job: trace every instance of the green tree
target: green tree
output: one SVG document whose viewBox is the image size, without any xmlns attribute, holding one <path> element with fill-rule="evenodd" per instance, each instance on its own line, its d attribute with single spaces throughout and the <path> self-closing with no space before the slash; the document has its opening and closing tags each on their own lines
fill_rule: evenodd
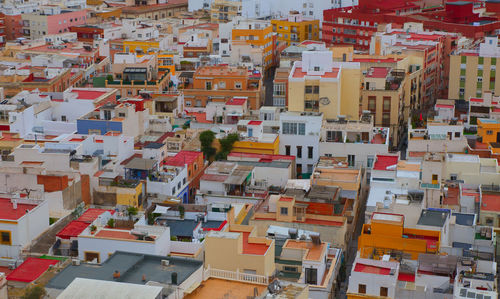
<svg viewBox="0 0 500 299">
<path fill-rule="evenodd" d="M 136 207 L 130 206 L 127 209 L 127 210 L 130 220 L 132 220 L 133 216 L 138 214 L 138 209 Z"/>
<path fill-rule="evenodd" d="M 108 225 L 111 229 L 112 228 L 115 226 L 115 220 L 112 218 L 110 218 L 107 223 L 107 227 Z"/>
<path fill-rule="evenodd" d="M 106 77 L 108 82 L 110 82 L 114 81 L 114 79 L 112 75 L 110 74 L 111 75 L 107 75 L 107 77 Z"/>
<path fill-rule="evenodd" d="M 178 208 L 181 220 L 182 219 L 184 219 L 185 211 L 185 209 L 181 204 Z"/>
<path fill-rule="evenodd" d="M 224 160 L 228 157 L 227 156 L 231 151 L 235 142 L 240 140 L 239 139 L 239 135 L 236 133 L 233 133 L 229 134 L 225 137 L 221 139 L 220 140 L 221 149 L 219 153 L 217 153 L 216 158 L 216 160 Z"/>
<path fill-rule="evenodd" d="M 39 299 L 43 298 L 46 294 L 46 291 L 44 287 L 39 285 L 35 286 L 34 286 L 26 288 L 24 293 L 21 298 L 24 299 Z"/>
<path fill-rule="evenodd" d="M 199 137 L 199 138 L 201 145 L 201 149 L 206 159 L 208 160 L 216 154 L 216 149 L 212 147 L 212 144 L 215 138 L 215 133 L 211 131 L 207 130 L 207 131 L 202 132 Z"/>
</svg>

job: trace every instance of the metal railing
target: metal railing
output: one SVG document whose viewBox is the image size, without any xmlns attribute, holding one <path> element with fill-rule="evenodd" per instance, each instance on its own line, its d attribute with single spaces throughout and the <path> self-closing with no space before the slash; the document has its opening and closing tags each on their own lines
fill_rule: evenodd
<svg viewBox="0 0 500 299">
<path fill-rule="evenodd" d="M 216 278 L 237 281 L 257 284 L 268 285 L 269 283 L 269 278 L 265 276 L 261 275 L 247 273 L 243 273 L 238 270 L 236 272 L 218 269 L 214 269 L 209 266 L 205 269 L 204 276 L 204 280 L 207 280 L 209 278 Z"/>
</svg>

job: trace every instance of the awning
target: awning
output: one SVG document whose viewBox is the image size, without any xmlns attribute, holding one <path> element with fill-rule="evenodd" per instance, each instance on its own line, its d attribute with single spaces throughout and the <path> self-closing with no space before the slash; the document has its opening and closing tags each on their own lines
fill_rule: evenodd
<svg viewBox="0 0 500 299">
<path fill-rule="evenodd" d="M 171 208 L 169 207 L 168 207 L 156 205 L 155 210 L 154 209 L 153 213 L 163 214 L 167 214 L 167 211 Z"/>
</svg>

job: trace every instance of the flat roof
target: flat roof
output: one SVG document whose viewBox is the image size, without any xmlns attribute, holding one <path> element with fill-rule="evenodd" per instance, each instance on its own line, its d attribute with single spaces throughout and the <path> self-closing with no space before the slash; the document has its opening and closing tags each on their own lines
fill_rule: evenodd
<svg viewBox="0 0 500 299">
<path fill-rule="evenodd" d="M 392 169 L 388 169 L 388 167 L 392 166 L 396 166 L 398 163 L 398 156 L 386 155 L 376 155 L 376 160 L 373 166 L 374 171 L 375 170 L 389 170 L 393 171 L 397 169 L 396 168 Z"/>
<path fill-rule="evenodd" d="M 404 217 L 405 216 L 396 214 L 380 213 L 373 213 L 372 216 L 372 220 L 387 221 L 389 221 L 401 223 L 404 221 Z"/>
<path fill-rule="evenodd" d="M 454 213 L 451 215 L 455 216 L 455 223 L 460 225 L 473 226 L 474 224 L 475 214 L 458 213 Z"/>
<path fill-rule="evenodd" d="M 250 242 L 248 241 L 250 232 L 240 232 L 236 230 L 231 230 L 231 232 L 238 232 L 242 234 L 243 244 L 242 254 L 260 255 L 264 255 L 267 251 L 270 246 L 266 245 L 267 244 Z"/>
<path fill-rule="evenodd" d="M 97 219 L 99 216 L 105 212 L 109 212 L 114 215 L 114 211 L 112 210 L 103 209 L 93 208 L 89 208 L 76 220 L 80 221 L 90 223 Z"/>
<path fill-rule="evenodd" d="M 482 195 L 481 202 L 481 210 L 488 211 L 500 212 L 500 194 L 483 193 Z"/>
<path fill-rule="evenodd" d="M 77 93 L 77 99 L 88 100 L 94 100 L 108 93 L 109 92 L 93 90 L 79 89 L 72 89 L 71 92 L 73 93 Z"/>
<path fill-rule="evenodd" d="M 265 285 L 247 283 L 235 281 L 211 278 L 201 283 L 201 285 L 192 292 L 184 296 L 184 299 L 192 299 L 219 298 L 223 298 L 229 294 L 234 298 L 253 298 L 255 294 L 255 289 L 257 290 L 258 294 L 262 294 L 266 289 Z"/>
<path fill-rule="evenodd" d="M 391 268 L 388 268 L 371 265 L 364 264 L 357 262 L 354 268 L 355 273 L 356 272 L 360 272 L 372 274 L 383 275 L 389 275 L 391 271 Z"/>
<path fill-rule="evenodd" d="M 447 218 L 450 213 L 450 210 L 442 209 L 426 209 L 421 211 L 420 217 L 417 223 L 417 225 L 433 226 L 438 227 L 442 227 L 445 223 Z"/>
<path fill-rule="evenodd" d="M 136 157 L 135 157 L 125 165 L 124 164 L 124 168 L 134 169 L 147 170 L 151 170 L 156 162 L 155 160 L 151 159 L 147 159 Z"/>
<path fill-rule="evenodd" d="M 455 162 L 478 163 L 480 162 L 479 157 L 478 155 L 460 154 L 447 154 L 447 157 L 448 161 Z"/>
<path fill-rule="evenodd" d="M 6 198 L 0 198 L 0 219 L 11 220 L 17 220 L 24 216 L 26 213 L 26 211 L 30 211 L 38 206 L 37 205 L 37 204 L 18 203 L 16 209 L 14 209 L 14 206 L 10 199 Z"/>
<path fill-rule="evenodd" d="M 171 236 L 182 237 L 193 237 L 193 233 L 195 229 L 199 224 L 199 222 L 192 220 L 166 220 L 165 225 L 169 227 Z M 212 221 L 210 220 L 205 222 L 201 222 L 202 228 L 206 228 L 213 229 L 219 228 L 224 221 Z"/>
<path fill-rule="evenodd" d="M 177 273 L 178 277 L 178 281 L 177 286 L 181 284 L 204 264 L 200 261 L 186 258 L 150 255 L 119 251 L 115 251 L 104 263 L 98 265 L 83 263 L 77 266 L 70 265 L 65 268 L 49 281 L 46 288 L 65 289 L 76 277 L 94 279 L 106 281 L 114 281 L 113 276 L 114 271 L 118 271 L 121 273 L 120 282 L 144 285 L 148 281 L 153 281 L 159 283 L 170 285 L 172 284 L 171 277 L 172 273 Z M 161 260 L 169 260 L 169 266 L 161 267 Z M 146 282 L 141 279 L 144 274 L 146 277 Z"/>
<path fill-rule="evenodd" d="M 294 72 L 292 75 L 293 78 L 303 78 L 306 76 L 312 76 L 324 78 L 336 78 L 339 76 L 340 70 L 339 68 L 332 68 L 332 71 L 326 72 L 324 74 L 320 75 L 308 75 L 307 72 L 302 71 L 302 67 L 296 67 Z"/>
<path fill-rule="evenodd" d="M 166 165 L 175 166 L 183 166 L 186 164 L 190 164 L 197 160 L 199 156 L 204 154 L 202 152 L 194 151 L 180 151 L 180 152 L 176 154 L 176 155 L 165 160 L 164 164 Z"/>
<path fill-rule="evenodd" d="M 302 249 L 307 250 L 307 254 L 305 257 L 306 260 L 312 260 L 316 261 L 320 260 L 324 251 L 325 251 L 327 247 L 327 243 L 323 242 L 320 244 L 315 244 L 311 241 L 298 240 L 288 239 L 284 245 L 283 244 L 283 249 L 288 248 Z"/>
<path fill-rule="evenodd" d="M 75 298 L 84 299 L 106 298 L 111 299 L 134 298 L 155 299 L 159 297 L 163 290 L 163 287 L 157 286 L 132 284 L 112 281 L 105 281 L 93 279 L 81 278 L 75 278 L 69 285 L 57 298 L 60 299 L 71 299 Z"/>
<path fill-rule="evenodd" d="M 60 231 L 55 235 L 58 237 L 62 239 L 66 239 L 75 238 L 80 234 L 90 225 L 88 222 L 78 221 L 79 220 L 74 220 L 69 223 Z"/>
<path fill-rule="evenodd" d="M 244 105 L 247 101 L 247 99 L 245 98 L 232 98 L 230 99 L 224 104 L 229 105 Z"/>
<path fill-rule="evenodd" d="M 371 67 L 368 71 L 367 75 L 365 76 L 368 78 L 386 78 L 389 73 L 391 69 L 392 68 L 386 67 Z"/>
<path fill-rule="evenodd" d="M 25 261 L 6 277 L 7 280 L 12 281 L 27 282 L 31 282 L 35 280 L 39 277 L 46 272 L 50 265 L 56 265 L 59 261 L 57 260 L 28 257 Z"/>
</svg>

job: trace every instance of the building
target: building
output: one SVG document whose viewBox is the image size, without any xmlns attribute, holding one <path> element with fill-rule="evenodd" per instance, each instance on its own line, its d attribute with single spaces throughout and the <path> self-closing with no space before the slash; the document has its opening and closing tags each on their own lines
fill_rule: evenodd
<svg viewBox="0 0 500 299">
<path fill-rule="evenodd" d="M 360 108 L 364 111 L 368 111 L 372 114 L 375 126 L 380 127 L 385 127 L 390 129 L 390 142 L 391 146 L 399 145 L 399 141 L 406 132 L 408 117 L 409 119 L 409 109 L 410 99 L 412 95 L 410 89 L 410 83 L 406 75 L 405 70 L 400 70 L 383 67 L 373 67 L 368 70 L 363 80 L 361 92 Z"/>
<path fill-rule="evenodd" d="M 23 14 L 22 16 L 24 35 L 30 37 L 30 39 L 36 39 L 44 37 L 45 35 L 49 35 L 66 32 L 70 31 L 70 27 L 84 24 L 86 23 L 87 15 L 86 10 L 63 10 L 58 6 L 52 6 L 49 5 L 45 6 L 41 6 L 38 13 Z"/>
<path fill-rule="evenodd" d="M 500 57 L 500 50 L 497 37 L 486 37 L 484 42 L 480 44 L 478 48 L 472 49 L 465 49 L 455 52 L 450 58 L 450 70 L 448 99 L 463 99 L 468 101 L 472 98 L 481 98 L 486 91 L 494 91 L 500 87 L 500 78 L 496 77 L 497 58 Z"/>
<path fill-rule="evenodd" d="M 488 119 L 481 118 L 477 119 L 477 135 L 481 137 L 482 138 L 482 142 L 487 144 L 496 143 L 500 143 L 500 120 L 494 119 Z"/>
<path fill-rule="evenodd" d="M 275 247 L 274 240 L 261 237 L 258 237 L 255 227 L 240 225 L 231 225 L 228 231 L 222 232 L 212 231 L 208 233 L 205 239 L 205 267 L 211 271 L 223 270 L 234 273 L 237 272 L 259 276 L 266 280 L 276 271 L 274 260 L 275 256 Z"/>
<path fill-rule="evenodd" d="M 242 196 L 254 196 L 261 197 L 267 195 L 267 190 L 265 190 L 263 194 L 255 194 L 252 191 L 252 185 L 253 187 L 255 182 L 254 173 L 254 167 L 250 165 L 239 165 L 235 162 L 228 162 L 216 161 L 206 168 L 204 173 L 200 179 L 200 187 L 197 193 L 204 194 L 213 194 L 227 196 L 231 195 Z"/>
<path fill-rule="evenodd" d="M 121 19 L 143 19 L 156 20 L 170 18 L 180 13 L 187 11 L 188 6 L 187 1 L 183 0 L 171 0 L 166 3 L 159 3 L 144 5 L 134 5 L 126 6 L 121 8 Z"/>
<path fill-rule="evenodd" d="M 241 8 L 242 4 L 241 1 L 225 0 L 213 0 L 210 6 L 210 18 L 212 23 L 226 23 L 233 20 L 237 16 L 241 16 Z"/>
<path fill-rule="evenodd" d="M 359 121 L 353 120 L 347 120 L 343 118 L 323 120 L 321 128 L 319 146 L 319 157 L 331 157 L 339 160 L 347 161 L 348 166 L 352 167 L 357 166 L 371 168 L 376 155 L 388 153 L 389 147 L 390 129 L 388 128 L 374 126 L 372 115 L 366 113 L 362 115 Z"/>
<path fill-rule="evenodd" d="M 163 288 L 159 286 L 143 285 L 119 282 L 111 281 L 105 281 L 93 279 L 81 278 L 77 277 L 59 294 L 57 298 L 65 299 L 74 298 L 90 299 L 100 297 L 113 298 L 117 296 L 124 296 L 125 294 L 129 296 L 140 297 L 146 299 L 157 299 L 162 297 L 163 292 Z"/>
<path fill-rule="evenodd" d="M 254 73 L 243 67 L 220 66 L 203 66 L 197 69 L 193 76 L 193 84 L 183 89 L 184 97 L 184 105 L 185 109 L 196 108 L 205 108 L 209 102 L 226 102 L 232 98 L 237 97 L 247 97 L 250 109 L 255 110 L 259 109 L 263 102 L 262 77 L 260 73 Z"/>
<path fill-rule="evenodd" d="M 205 166 L 204 162 L 203 153 L 195 151 L 179 151 L 175 156 L 167 158 L 163 162 L 163 166 L 186 167 L 187 171 L 187 182 L 189 190 L 188 193 L 189 202 L 192 203 L 197 190 L 200 186 L 200 178 L 203 174 Z"/>
<path fill-rule="evenodd" d="M 304 51 L 302 54 L 302 61 L 295 62 L 288 78 L 288 110 L 299 112 L 322 112 L 325 118 L 335 118 L 339 115 L 345 115 L 353 118 L 357 118 L 359 114 L 359 105 L 361 77 L 361 73 L 359 63 L 341 62 L 334 62 L 330 51 Z"/>
<path fill-rule="evenodd" d="M 288 107 L 288 77 L 290 70 L 289 68 L 277 68 L 275 72 L 273 83 L 273 107 Z"/>
<path fill-rule="evenodd" d="M 297 11 L 291 11 L 288 18 L 280 19 L 275 19 L 271 20 L 273 32 L 277 33 L 277 40 L 286 43 L 287 46 L 296 45 L 306 40 L 319 40 L 319 20 L 316 20 L 303 17 L 302 14 Z"/>
<path fill-rule="evenodd" d="M 270 133 L 264 133 L 264 127 L 262 121 L 251 121 L 247 123 L 246 133 L 240 134 L 240 139 L 233 144 L 232 152 L 238 153 L 241 152 L 245 153 L 268 154 L 274 155 L 279 153 L 280 138 L 278 134 Z"/>
<path fill-rule="evenodd" d="M 285 112 L 280 114 L 280 154 L 289 156 L 291 155 L 296 157 L 296 169 L 297 177 L 303 178 L 307 178 L 312 174 L 314 166 L 319 159 L 319 148 L 320 134 L 323 117 L 323 113 L 311 112 Z"/>
<path fill-rule="evenodd" d="M 11 198 L 1 198 L 0 202 L 2 214 L 0 217 L 2 220 L 0 227 L 1 240 L 0 249 L 2 256 L 12 260 L 12 262 L 19 259 L 22 252 L 26 247 L 30 245 L 33 240 L 43 233 L 49 228 L 49 206 L 48 201 L 35 200 L 27 198 L 26 193 L 19 197 L 15 196 Z"/>
</svg>

